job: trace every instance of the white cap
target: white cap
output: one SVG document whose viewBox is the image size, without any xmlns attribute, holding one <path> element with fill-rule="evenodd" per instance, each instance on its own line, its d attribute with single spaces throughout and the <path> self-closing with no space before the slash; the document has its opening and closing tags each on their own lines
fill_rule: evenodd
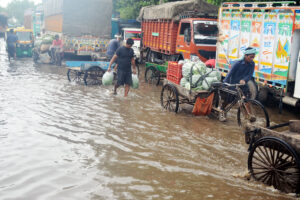
<svg viewBox="0 0 300 200">
<path fill-rule="evenodd" d="M 118 34 L 114 35 L 115 38 L 121 38 L 122 36 Z"/>
</svg>

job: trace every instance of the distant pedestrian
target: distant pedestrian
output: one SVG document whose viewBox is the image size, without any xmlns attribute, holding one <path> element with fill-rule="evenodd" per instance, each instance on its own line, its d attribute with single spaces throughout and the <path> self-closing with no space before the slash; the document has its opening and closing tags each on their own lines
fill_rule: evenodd
<svg viewBox="0 0 300 200">
<path fill-rule="evenodd" d="M 120 46 L 121 36 L 119 35 L 115 35 L 115 39 L 110 40 L 109 44 L 108 45 L 106 53 L 106 56 L 110 61 L 111 59 L 114 55 L 116 51 Z"/>
<path fill-rule="evenodd" d="M 6 40 L 8 53 L 9 55 L 9 60 L 10 58 L 10 57 L 14 57 L 15 60 L 16 58 L 16 44 L 18 40 L 18 38 L 14 32 L 14 30 L 12 29 L 10 29 Z"/>
<path fill-rule="evenodd" d="M 125 85 L 124 97 L 127 97 L 130 87 L 132 84 L 132 73 L 136 75 L 136 69 L 133 49 L 131 48 L 134 43 L 133 39 L 129 38 L 126 42 L 126 45 L 119 48 L 117 50 L 115 54 L 112 58 L 110 62 L 109 67 L 107 71 L 111 71 L 111 66 L 117 59 L 117 66 L 118 64 L 117 71 L 117 82 L 114 87 L 114 94 L 117 94 L 117 88 L 120 86 Z"/>
</svg>

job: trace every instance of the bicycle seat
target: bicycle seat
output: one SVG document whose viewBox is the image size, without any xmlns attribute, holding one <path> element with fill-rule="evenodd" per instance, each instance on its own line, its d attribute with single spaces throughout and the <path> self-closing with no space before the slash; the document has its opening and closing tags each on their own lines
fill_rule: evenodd
<svg viewBox="0 0 300 200">
<path fill-rule="evenodd" d="M 224 84 L 221 82 L 215 82 L 211 84 L 211 87 L 220 87 Z"/>
</svg>

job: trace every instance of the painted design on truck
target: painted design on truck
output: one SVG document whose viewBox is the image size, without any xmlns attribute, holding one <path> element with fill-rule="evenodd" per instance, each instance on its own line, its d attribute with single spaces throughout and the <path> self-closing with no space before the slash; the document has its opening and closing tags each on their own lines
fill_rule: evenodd
<svg viewBox="0 0 300 200">
<path fill-rule="evenodd" d="M 253 12 L 227 11 L 223 11 L 221 20 L 220 18 L 222 35 L 225 39 L 218 45 L 217 60 L 217 67 L 228 71 L 230 64 L 243 55 L 244 49 L 249 46 L 255 47 L 260 51 L 254 59 L 255 65 L 256 63 L 254 77 L 267 81 L 271 81 L 275 84 L 281 84 L 284 88 L 287 84 L 290 59 L 291 45 L 293 26 L 293 13 L 287 13 L 265 12 L 267 13 L 253 11 Z"/>
</svg>

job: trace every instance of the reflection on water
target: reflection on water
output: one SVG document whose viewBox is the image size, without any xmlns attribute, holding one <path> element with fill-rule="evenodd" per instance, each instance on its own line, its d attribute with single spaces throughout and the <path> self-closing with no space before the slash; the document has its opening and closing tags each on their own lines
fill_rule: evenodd
<svg viewBox="0 0 300 200">
<path fill-rule="evenodd" d="M 141 82 L 139 90 L 131 90 L 128 98 L 122 98 L 123 90 L 116 96 L 110 95 L 112 87 L 96 86 L 88 87 L 67 82 L 65 68 L 48 65 L 34 65 L 31 59 L 20 59 L 9 64 L 4 47 L 1 40 L 0 61 L 0 172 L 0 199 L 129 199 L 291 199 L 295 197 L 281 194 L 277 191 L 255 182 L 246 180 L 247 158 L 247 148 L 243 135 L 237 126 L 235 116 L 231 115 L 229 122 L 223 123 L 207 117 L 195 117 L 189 114 L 188 107 L 177 115 L 161 109 L 159 99 L 161 87 L 150 86 Z M 297 117 L 290 113 L 279 118 L 274 110 L 270 119 L 280 122 Z"/>
</svg>

